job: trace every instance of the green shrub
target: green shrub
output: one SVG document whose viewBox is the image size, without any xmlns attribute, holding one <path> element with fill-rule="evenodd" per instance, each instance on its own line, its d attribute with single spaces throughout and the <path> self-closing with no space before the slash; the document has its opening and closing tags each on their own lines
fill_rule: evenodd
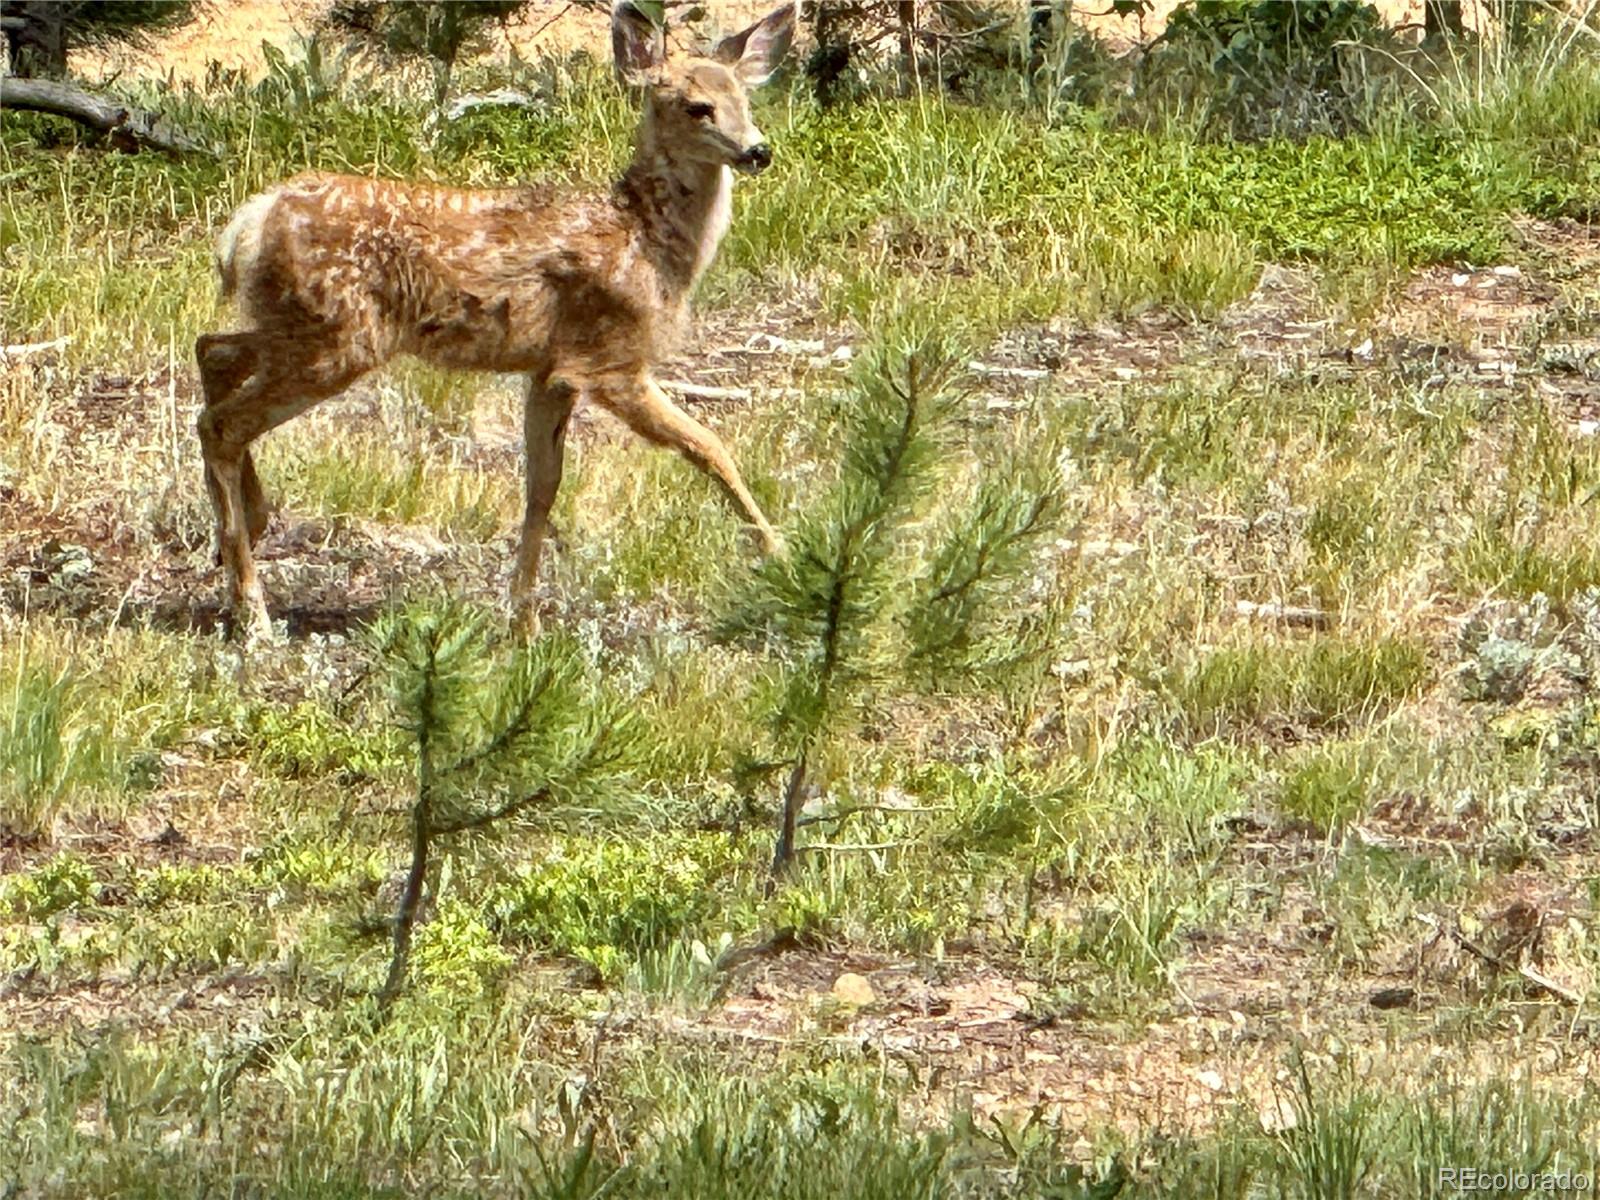
<svg viewBox="0 0 1600 1200">
<path fill-rule="evenodd" d="M 495 891 L 485 907 L 500 934 L 528 942 L 542 950 L 584 958 L 605 974 L 612 974 L 641 950 L 658 948 L 696 925 L 711 912 L 716 902 L 715 886 L 739 860 L 728 838 L 718 834 L 641 836 L 637 841 L 614 836 L 602 838 L 562 837 L 541 859 Z"/>
<path fill-rule="evenodd" d="M 251 755 L 259 768 L 284 778 L 297 779 L 334 773 L 346 782 L 375 777 L 404 765 L 398 734 L 392 729 L 357 730 L 318 700 L 305 700 L 291 706 L 263 705 L 252 712 L 248 720 Z"/>
<path fill-rule="evenodd" d="M 100 885 L 92 865 L 73 855 L 64 852 L 29 872 L 13 876 L 0 884 L 0 908 L 30 921 L 41 921 L 58 913 L 92 906 L 98 898 Z"/>
<path fill-rule="evenodd" d="M 433 919 L 418 927 L 411 950 L 410 964 L 415 978 L 426 992 L 450 999 L 452 1003 L 470 1003 L 479 999 L 512 960 L 485 923 L 462 903 L 447 899 Z"/>
</svg>

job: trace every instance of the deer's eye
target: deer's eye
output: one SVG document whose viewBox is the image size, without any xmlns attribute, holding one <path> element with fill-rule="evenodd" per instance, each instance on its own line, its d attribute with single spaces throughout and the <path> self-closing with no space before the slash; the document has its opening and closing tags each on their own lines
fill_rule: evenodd
<svg viewBox="0 0 1600 1200">
<path fill-rule="evenodd" d="M 716 111 L 712 104 L 701 102 L 693 102 L 686 105 L 686 112 L 689 117 L 698 120 L 707 120 L 712 118 Z"/>
</svg>

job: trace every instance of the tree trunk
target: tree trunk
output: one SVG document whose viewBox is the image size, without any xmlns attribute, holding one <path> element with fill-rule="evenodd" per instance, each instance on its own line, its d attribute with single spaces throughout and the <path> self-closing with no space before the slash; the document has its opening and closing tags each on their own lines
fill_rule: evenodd
<svg viewBox="0 0 1600 1200">
<path fill-rule="evenodd" d="M 825 2 L 818 2 L 812 15 L 814 48 L 804 70 L 811 83 L 814 96 L 821 105 L 828 106 L 835 99 L 839 79 L 849 67 L 851 48 L 848 35 L 836 19 L 837 11 Z"/>
<path fill-rule="evenodd" d="M 917 0 L 898 0 L 897 6 L 898 18 L 898 31 L 903 73 L 909 91 L 920 90 L 920 78 L 916 48 L 917 16 Z"/>
<path fill-rule="evenodd" d="M 1461 34 L 1464 30 L 1461 0 L 1424 0 L 1424 38 L 1431 40 L 1446 36 L 1456 36 Z"/>
<path fill-rule="evenodd" d="M 386 981 L 378 996 L 380 1008 L 387 1011 L 403 989 L 406 977 L 413 931 L 425 887 L 432 834 L 430 800 L 425 793 L 417 800 L 413 813 L 412 861 L 395 916 L 392 956 Z"/>
<path fill-rule="evenodd" d="M 12 75 L 33 78 L 61 78 L 67 71 L 66 6 L 51 0 L 11 0 L 0 7 L 3 18 Z"/>
<path fill-rule="evenodd" d="M 1043 66 L 1054 33 L 1053 22 L 1054 13 L 1051 0 L 1029 0 L 1029 17 L 1027 37 L 1027 62 L 1030 73 L 1038 72 Z"/>
<path fill-rule="evenodd" d="M 175 153 L 204 153 L 216 157 L 218 152 L 151 113 L 125 107 L 115 100 L 94 94 L 68 84 L 48 80 L 0 76 L 0 107 L 39 111 L 69 118 L 107 135 L 120 148 L 133 151 L 147 146 Z"/>
<path fill-rule="evenodd" d="M 380 1011 L 386 1014 L 404 987 L 413 932 L 426 883 L 431 842 L 435 832 L 433 821 L 434 770 L 431 757 L 434 713 L 434 672 L 436 668 L 436 647 L 430 647 L 429 660 L 419 710 L 421 717 L 417 732 L 418 754 L 417 792 L 412 811 L 412 861 L 394 918 L 392 958 L 386 981 L 377 997 Z"/>
<path fill-rule="evenodd" d="M 809 739 L 801 748 L 788 778 L 783 797 L 780 830 L 766 892 L 769 898 L 773 893 L 777 879 L 787 873 L 794 856 L 797 817 L 804 804 L 806 779 L 808 767 L 809 744 Z"/>
</svg>

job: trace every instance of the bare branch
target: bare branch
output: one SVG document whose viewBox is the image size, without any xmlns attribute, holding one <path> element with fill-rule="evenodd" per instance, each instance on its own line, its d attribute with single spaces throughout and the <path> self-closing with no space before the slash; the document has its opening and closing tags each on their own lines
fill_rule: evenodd
<svg viewBox="0 0 1600 1200">
<path fill-rule="evenodd" d="M 690 399 L 714 401 L 750 401 L 754 394 L 749 388 L 739 387 L 721 387 L 704 385 L 683 381 L 660 381 L 660 386 L 664 389 Z"/>
<path fill-rule="evenodd" d="M 38 111 L 68 118 L 107 135 L 120 149 L 133 150 L 150 147 L 173 153 L 198 153 L 219 158 L 218 150 L 177 129 L 155 114 L 123 106 L 115 101 L 58 81 L 4 76 L 0 78 L 0 108 Z"/>
</svg>

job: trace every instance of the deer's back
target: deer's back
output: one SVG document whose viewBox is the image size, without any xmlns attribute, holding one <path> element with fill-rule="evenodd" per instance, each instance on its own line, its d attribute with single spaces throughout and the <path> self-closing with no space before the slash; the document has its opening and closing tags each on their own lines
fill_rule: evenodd
<svg viewBox="0 0 1600 1200">
<path fill-rule="evenodd" d="M 406 351 L 449 365 L 501 370 L 530 370 L 550 357 L 585 353 L 621 337 L 642 345 L 653 342 L 654 288 L 627 216 L 607 197 L 573 194 L 546 187 L 476 190 L 328 175 L 307 175 L 288 181 L 244 204 L 219 240 L 218 259 L 225 290 L 234 294 L 251 325 L 352 339 L 381 360 Z"/>
</svg>

